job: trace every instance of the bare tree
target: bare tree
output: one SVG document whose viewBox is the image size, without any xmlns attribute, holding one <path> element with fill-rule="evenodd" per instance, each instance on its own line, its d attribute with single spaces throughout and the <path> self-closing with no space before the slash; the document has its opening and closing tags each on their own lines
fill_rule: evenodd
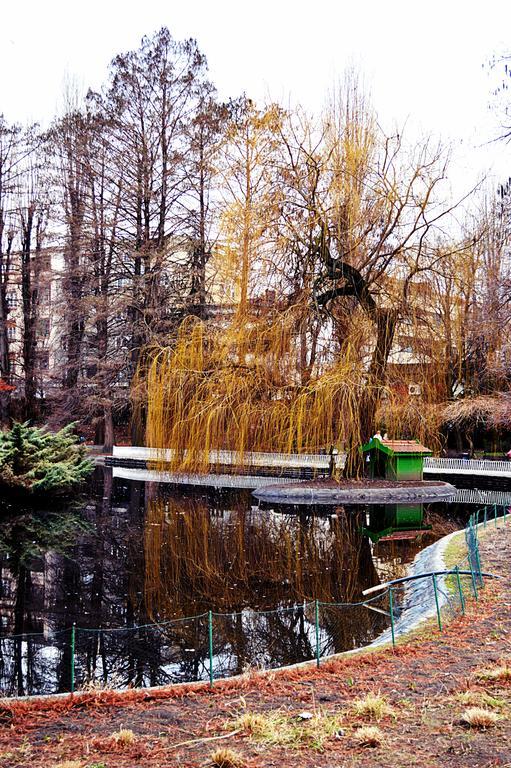
<svg viewBox="0 0 511 768">
<path fill-rule="evenodd" d="M 48 280 L 48 268 L 43 251 L 43 246 L 49 214 L 49 201 L 41 179 L 40 158 L 34 153 L 27 163 L 25 171 L 21 179 L 20 202 L 18 211 L 20 230 L 20 264 L 23 329 L 23 359 L 24 413 L 25 419 L 35 419 L 38 415 L 37 399 L 38 379 L 37 339 L 38 333 L 46 337 L 46 331 L 38 327 L 41 290 Z M 30 136 L 29 141 L 40 141 L 37 137 Z"/>
<path fill-rule="evenodd" d="M 206 83 L 200 88 L 196 112 L 190 116 L 185 128 L 185 137 L 188 147 L 184 157 L 186 165 L 186 194 L 183 201 L 185 230 L 189 239 L 191 276 L 188 303 L 189 311 L 201 318 L 206 318 L 207 288 L 207 265 L 211 257 L 217 234 L 215 230 L 218 202 L 215 198 L 218 172 L 216 165 L 223 137 L 229 118 L 229 108 L 215 101 L 215 93 L 211 84 Z"/>
<path fill-rule="evenodd" d="M 11 368 L 9 352 L 8 319 L 11 308 L 8 293 L 8 289 L 12 282 L 13 276 L 13 250 L 15 243 L 16 191 L 21 170 L 20 165 L 24 156 L 21 128 L 17 126 L 10 126 L 0 115 L 0 376 L 8 383 L 11 375 Z M 4 423 L 9 420 L 9 397 L 3 392 L 0 396 L 0 421 Z"/>
<path fill-rule="evenodd" d="M 387 365 L 398 322 L 408 312 L 410 289 L 414 282 L 434 267 L 440 255 L 431 248 L 440 221 L 453 210 L 437 196 L 446 172 L 446 159 L 440 148 L 424 142 L 411 153 L 404 148 L 402 135 L 384 136 L 355 81 L 350 80 L 320 128 L 291 125 L 284 140 L 289 160 L 284 172 L 288 187 L 282 222 L 295 263 L 305 265 L 313 312 L 322 313 L 331 324 L 339 317 L 339 307 L 351 312 L 352 322 L 345 325 L 348 336 L 359 311 L 372 330 L 359 349 L 365 357 L 363 380 L 346 471 L 350 473 L 361 471 L 357 445 L 370 437 L 375 429 L 375 415 L 386 378 Z"/>
<path fill-rule="evenodd" d="M 172 311 L 161 311 L 168 302 L 169 293 L 175 293 L 177 280 L 179 291 L 183 265 L 174 255 L 182 250 L 181 212 L 179 203 L 185 192 L 184 134 L 186 125 L 197 104 L 199 88 L 204 76 L 206 63 L 194 40 L 176 42 L 165 27 L 151 38 L 143 38 L 140 49 L 117 56 L 112 62 L 110 82 L 102 95 L 90 95 L 110 126 L 110 177 L 123 173 L 124 189 L 120 202 L 118 228 L 124 243 L 124 266 L 129 273 L 131 300 L 128 309 L 128 320 L 130 327 L 131 375 L 143 362 L 143 350 L 162 334 L 168 333 L 172 323 Z M 135 433 L 142 422 L 143 418 L 135 421 Z"/>
<path fill-rule="evenodd" d="M 56 175 L 55 185 L 60 211 L 61 246 L 62 258 L 60 316 L 61 329 L 60 342 L 63 358 L 61 367 L 62 381 L 62 394 L 60 399 L 65 401 L 64 410 L 69 414 L 77 411 L 77 385 L 80 371 L 82 347 L 85 329 L 86 313 L 84 301 L 86 273 L 84 255 L 86 235 L 85 230 L 85 219 L 88 202 L 87 196 L 89 149 L 91 126 L 90 116 L 79 108 L 73 107 L 51 127 L 49 140 L 53 148 Z"/>
</svg>

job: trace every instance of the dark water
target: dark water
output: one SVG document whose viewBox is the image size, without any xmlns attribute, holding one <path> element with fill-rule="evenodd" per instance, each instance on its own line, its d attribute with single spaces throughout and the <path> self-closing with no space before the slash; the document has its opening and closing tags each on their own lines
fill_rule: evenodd
<svg viewBox="0 0 511 768">
<path fill-rule="evenodd" d="M 304 508 L 259 508 L 249 492 L 193 492 L 167 486 L 112 478 L 111 470 L 97 470 L 86 501 L 59 511 L 31 512 L 4 508 L 0 528 L 1 591 L 0 596 L 0 691 L 5 695 L 62 691 L 71 689 L 74 662 L 75 685 L 151 685 L 207 678 L 209 674 L 209 610 L 211 614 L 214 677 L 240 673 L 249 666 L 274 667 L 315 657 L 317 640 L 322 655 L 367 644 L 389 625 L 387 598 L 376 601 L 373 608 L 343 605 L 360 602 L 365 588 L 402 575 L 418 551 L 449 531 L 464 525 L 471 508 L 448 505 Z"/>
</svg>

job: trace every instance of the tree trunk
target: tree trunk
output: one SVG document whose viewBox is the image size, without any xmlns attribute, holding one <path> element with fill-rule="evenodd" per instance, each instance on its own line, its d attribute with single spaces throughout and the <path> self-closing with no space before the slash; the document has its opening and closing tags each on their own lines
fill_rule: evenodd
<svg viewBox="0 0 511 768">
<path fill-rule="evenodd" d="M 112 408 L 109 403 L 104 409 L 104 435 L 103 452 L 111 452 L 113 448 L 114 440 L 114 429 L 112 412 Z"/>
<path fill-rule="evenodd" d="M 31 582 L 30 577 L 30 573 L 24 565 L 20 565 L 18 571 L 16 597 L 14 607 L 14 634 L 17 638 L 14 645 L 14 674 L 12 690 L 19 696 L 25 695 L 25 690 L 23 668 L 23 637 L 20 637 L 25 633 L 26 611 L 26 601 Z"/>
<path fill-rule="evenodd" d="M 392 347 L 398 315 L 397 311 L 388 309 L 377 309 L 371 314 L 376 326 L 376 340 L 366 382 L 359 401 L 357 419 L 359 429 L 352 432 L 350 445 L 348 447 L 346 462 L 343 473 L 345 477 L 349 478 L 362 476 L 364 471 L 364 458 L 359 449 L 361 444 L 365 443 L 372 437 L 376 430 L 376 414 L 380 401 L 382 388 L 385 383 L 388 358 Z"/>
<path fill-rule="evenodd" d="M 29 205 L 22 222 L 21 282 L 23 321 L 23 357 L 24 379 L 24 419 L 30 420 L 36 417 L 36 396 L 37 386 L 35 370 L 37 302 L 37 253 L 34 260 L 36 268 L 34 272 L 32 261 L 32 233 L 34 213 L 33 205 Z"/>
</svg>

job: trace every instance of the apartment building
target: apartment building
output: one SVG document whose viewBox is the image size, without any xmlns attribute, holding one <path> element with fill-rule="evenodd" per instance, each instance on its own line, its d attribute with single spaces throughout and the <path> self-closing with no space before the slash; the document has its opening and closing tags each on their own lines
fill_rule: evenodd
<svg viewBox="0 0 511 768">
<path fill-rule="evenodd" d="M 35 358 L 35 372 L 40 390 L 39 394 L 42 398 L 55 383 L 53 374 L 56 368 L 56 362 L 58 355 L 59 321 L 59 312 L 58 307 L 60 290 L 59 286 L 62 270 L 62 253 L 56 249 L 45 249 L 37 254 L 37 263 L 31 271 L 32 288 L 36 305 L 35 338 L 36 343 Z M 12 257 L 12 262 L 6 285 L 7 318 L 6 322 L 10 369 L 8 379 L 10 384 L 16 387 L 13 397 L 23 396 L 24 368 L 23 362 L 24 322 L 21 255 L 15 252 Z"/>
</svg>

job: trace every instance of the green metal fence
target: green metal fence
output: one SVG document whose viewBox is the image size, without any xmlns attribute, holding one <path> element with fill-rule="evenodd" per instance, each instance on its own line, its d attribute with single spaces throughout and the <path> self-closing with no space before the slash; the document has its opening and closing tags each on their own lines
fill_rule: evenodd
<svg viewBox="0 0 511 768">
<path fill-rule="evenodd" d="M 510 516 L 507 509 L 494 506 L 479 509 L 471 515 L 465 530 L 466 556 L 445 575 L 436 572 L 418 578 L 415 586 L 391 583 L 374 597 L 355 603 L 338 603 L 313 600 L 268 611 L 245 610 L 227 613 L 208 611 L 198 615 L 155 623 L 117 628 L 88 628 L 74 625 L 62 630 L 0 637 L 0 692 L 5 696 L 72 691 L 89 687 L 119 688 L 157 685 L 205 679 L 213 686 L 216 679 L 241 673 L 248 668 L 268 669 L 308 660 L 315 661 L 318 667 L 325 657 L 357 645 L 368 645 L 380 630 L 382 639 L 394 644 L 410 622 L 428 612 L 435 616 L 440 632 L 454 615 L 464 614 L 468 599 L 477 600 L 484 584 L 479 552 L 478 527 L 506 525 Z"/>
</svg>

